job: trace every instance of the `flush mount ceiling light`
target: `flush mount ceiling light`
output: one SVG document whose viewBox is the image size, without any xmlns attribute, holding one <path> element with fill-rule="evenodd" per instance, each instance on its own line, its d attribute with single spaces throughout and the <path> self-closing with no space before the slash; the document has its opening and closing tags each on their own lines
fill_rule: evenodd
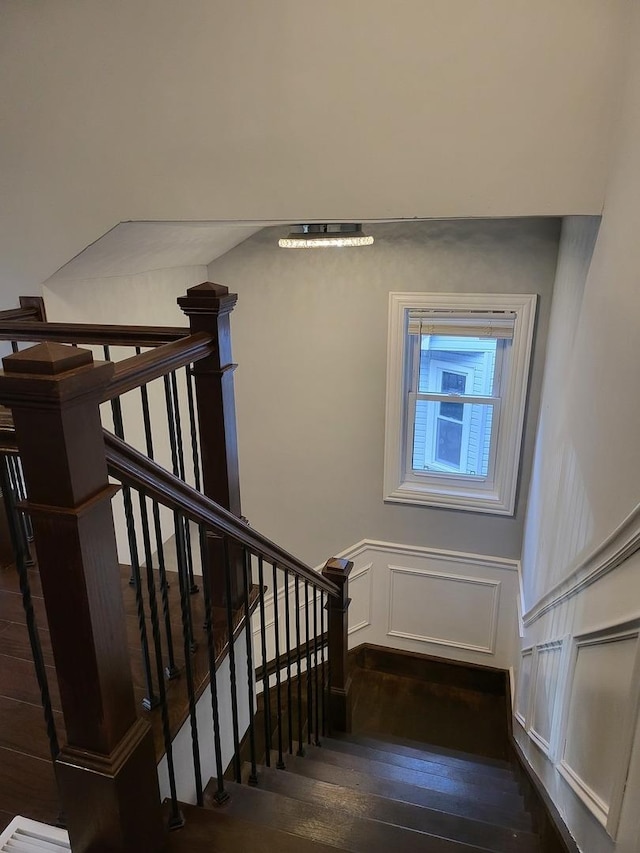
<svg viewBox="0 0 640 853">
<path fill-rule="evenodd" d="M 286 238 L 279 239 L 279 246 L 283 248 L 332 248 L 362 246 L 367 246 L 373 244 L 375 238 L 363 234 L 361 224 L 307 224 L 292 226 L 290 233 Z"/>
</svg>

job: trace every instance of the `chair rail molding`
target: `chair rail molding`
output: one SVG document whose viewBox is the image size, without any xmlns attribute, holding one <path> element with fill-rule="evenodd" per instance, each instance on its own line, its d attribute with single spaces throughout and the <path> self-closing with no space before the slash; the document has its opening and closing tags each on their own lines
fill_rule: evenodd
<svg viewBox="0 0 640 853">
<path fill-rule="evenodd" d="M 640 502 L 615 530 L 585 556 L 579 557 L 571 564 L 564 579 L 556 584 L 546 593 L 523 616 L 523 625 L 528 628 L 545 614 L 563 602 L 576 595 L 617 568 L 640 549 Z"/>
</svg>

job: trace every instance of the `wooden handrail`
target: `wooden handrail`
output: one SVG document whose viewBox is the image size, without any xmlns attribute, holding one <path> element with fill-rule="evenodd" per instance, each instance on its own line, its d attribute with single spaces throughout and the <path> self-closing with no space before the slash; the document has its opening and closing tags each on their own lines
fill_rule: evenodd
<svg viewBox="0 0 640 853">
<path fill-rule="evenodd" d="M 15 319 L 12 321 L 2 315 L 8 312 L 1 312 L 0 317 L 0 340 L 7 340 L 33 342 L 46 341 L 64 343 L 97 345 L 153 347 L 178 340 L 189 335 L 191 330 L 187 327 L 137 326 L 126 326 L 102 324 L 47 323 L 39 321 Z M 25 309 L 12 309 L 12 314 Z"/>
<path fill-rule="evenodd" d="M 203 331 L 157 347 L 150 351 L 120 361 L 115 364 L 114 378 L 108 387 L 103 401 L 112 399 L 180 368 L 211 355 L 215 347 L 212 336 Z"/>
<path fill-rule="evenodd" d="M 0 311 L 0 323 L 14 322 L 19 321 L 36 321 L 35 319 L 38 315 L 38 310 L 34 306 L 29 308 L 19 308 Z"/>
<path fill-rule="evenodd" d="M 182 513 L 192 521 L 212 528 L 217 532 L 227 535 L 242 545 L 292 573 L 333 597 L 338 598 L 340 594 L 338 586 L 325 578 L 280 547 L 248 526 L 238 518 L 109 432 L 104 429 L 104 434 L 107 462 L 110 473 L 126 484 L 141 491 L 168 508 Z"/>
</svg>

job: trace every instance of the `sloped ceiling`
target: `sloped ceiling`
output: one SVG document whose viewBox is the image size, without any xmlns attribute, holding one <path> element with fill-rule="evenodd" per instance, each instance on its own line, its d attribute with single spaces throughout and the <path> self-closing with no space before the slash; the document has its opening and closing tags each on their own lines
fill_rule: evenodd
<svg viewBox="0 0 640 853">
<path fill-rule="evenodd" d="M 185 266 L 206 265 L 260 230 L 261 226 L 229 225 L 205 222 L 176 223 L 158 222 L 127 222 L 119 224 L 76 256 L 47 280 L 49 284 L 61 280 L 104 278 L 112 276 L 129 276 L 153 270 Z"/>
</svg>

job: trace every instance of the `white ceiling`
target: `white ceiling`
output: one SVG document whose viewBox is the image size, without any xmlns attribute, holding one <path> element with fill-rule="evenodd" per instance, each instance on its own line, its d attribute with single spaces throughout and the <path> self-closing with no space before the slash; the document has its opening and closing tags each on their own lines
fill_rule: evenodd
<svg viewBox="0 0 640 853">
<path fill-rule="evenodd" d="M 49 278 L 48 282 L 133 275 L 153 270 L 189 266 L 205 265 L 234 247 L 261 229 L 260 225 L 241 225 L 206 222 L 122 222 L 91 244 Z"/>
<path fill-rule="evenodd" d="M 364 16 L 361 3 L 325 0 L 320 16 L 316 4 L 280 0 L 222 3 L 209 0 L 129 0 L 125 3 L 84 0 L 32 3 L 0 1 L 0 110 L 2 117 L 0 168 L 0 300 L 9 308 L 19 293 L 30 292 L 117 222 L 293 222 L 385 219 L 600 214 L 602 207 L 625 58 L 629 0 L 543 0 L 515 3 L 511 0 L 405 0 L 400 4 L 371 0 Z M 101 271 L 139 268 L 142 259 L 131 258 L 131 266 L 100 267 Z M 215 249 L 186 254 L 210 261 Z M 175 263 L 173 251 L 163 263 Z"/>
</svg>

